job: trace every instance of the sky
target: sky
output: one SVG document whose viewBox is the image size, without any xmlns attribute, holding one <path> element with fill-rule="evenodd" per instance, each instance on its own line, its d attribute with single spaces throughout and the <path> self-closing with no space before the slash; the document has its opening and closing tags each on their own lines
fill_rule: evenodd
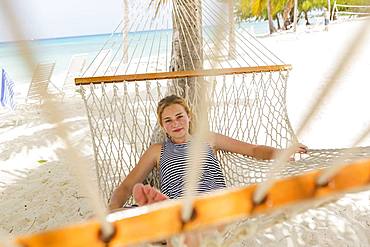
<svg viewBox="0 0 370 247">
<path fill-rule="evenodd" d="M 123 11 L 123 5 L 122 0 L 0 0 L 0 42 L 11 41 L 15 40 L 10 31 L 11 30 L 9 21 L 6 17 L 10 12 L 5 13 L 3 2 L 6 1 L 10 3 L 14 13 L 16 13 L 17 19 L 23 28 L 25 33 L 26 39 L 40 39 L 62 37 L 90 35 L 108 33 L 112 32 L 121 20 Z"/>
</svg>

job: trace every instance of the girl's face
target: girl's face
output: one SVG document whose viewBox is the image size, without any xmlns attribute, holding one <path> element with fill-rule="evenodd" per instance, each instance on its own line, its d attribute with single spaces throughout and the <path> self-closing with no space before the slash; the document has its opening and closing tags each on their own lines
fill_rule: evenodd
<svg viewBox="0 0 370 247">
<path fill-rule="evenodd" d="M 166 107 L 163 111 L 161 117 L 162 125 L 165 131 L 171 138 L 173 142 L 177 143 L 181 143 L 186 142 L 188 137 L 190 136 L 189 131 L 189 127 L 191 119 L 190 118 L 182 105 L 178 104 L 173 104 Z"/>
</svg>

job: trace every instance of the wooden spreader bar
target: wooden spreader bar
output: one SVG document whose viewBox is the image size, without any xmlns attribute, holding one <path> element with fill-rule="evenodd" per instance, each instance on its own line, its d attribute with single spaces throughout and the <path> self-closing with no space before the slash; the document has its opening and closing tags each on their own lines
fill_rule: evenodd
<svg viewBox="0 0 370 247">
<path fill-rule="evenodd" d="M 94 219 L 85 223 L 17 238 L 15 242 L 21 246 L 34 247 L 46 246 L 51 247 L 68 246 L 87 246 L 91 247 L 110 246 L 122 246 L 168 238 L 174 234 L 208 228 L 213 226 L 259 213 L 265 213 L 294 204 L 298 205 L 305 202 L 318 200 L 329 197 L 336 197 L 341 193 L 351 191 L 368 190 L 370 183 L 370 160 L 363 160 L 348 165 L 341 170 L 326 184 L 322 186 L 316 184 L 321 171 L 315 171 L 302 175 L 278 180 L 268 192 L 264 201 L 256 206 L 252 199 L 257 185 L 211 193 L 194 201 L 194 217 L 188 222 L 182 221 L 181 216 L 182 204 L 180 200 L 167 201 L 156 204 L 114 213 L 108 216 L 108 220 L 112 222 L 116 232 L 108 242 L 101 241 L 99 224 Z"/>
<path fill-rule="evenodd" d="M 133 74 L 124 75 L 108 76 L 91 77 L 75 78 L 75 84 L 78 85 L 99 84 L 103 82 L 106 83 L 112 83 L 134 81 L 157 80 L 170 79 L 185 78 L 190 77 L 213 76 L 224 75 L 237 74 L 252 73 L 267 72 L 282 71 L 291 70 L 292 66 L 288 64 L 283 65 L 260 66 L 250 67 L 227 68 L 219 69 L 193 70 L 184 71 L 164 72 L 155 73 Z"/>
</svg>

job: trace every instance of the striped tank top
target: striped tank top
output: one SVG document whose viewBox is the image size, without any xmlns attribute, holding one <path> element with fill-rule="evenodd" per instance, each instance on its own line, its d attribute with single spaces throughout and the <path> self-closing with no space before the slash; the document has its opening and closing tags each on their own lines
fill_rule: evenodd
<svg viewBox="0 0 370 247">
<path fill-rule="evenodd" d="M 161 148 L 160 163 L 160 188 L 161 192 L 169 197 L 169 198 L 174 199 L 182 196 L 185 182 L 186 171 L 189 160 L 188 149 L 190 143 L 175 144 L 167 138 Z M 210 146 L 207 144 L 206 154 L 203 159 L 203 164 L 202 171 L 198 186 L 198 193 L 202 193 L 211 191 L 217 189 L 226 188 L 224 177 L 218 160 L 215 156 Z"/>
</svg>

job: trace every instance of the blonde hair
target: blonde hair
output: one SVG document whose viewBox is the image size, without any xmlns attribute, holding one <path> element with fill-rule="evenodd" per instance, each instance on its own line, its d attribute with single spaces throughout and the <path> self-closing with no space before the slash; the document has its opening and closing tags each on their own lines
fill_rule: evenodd
<svg viewBox="0 0 370 247">
<path fill-rule="evenodd" d="M 188 116 L 192 119 L 193 115 L 193 114 L 189 106 L 186 102 L 185 99 L 179 96 L 175 95 L 170 95 L 160 100 L 157 107 L 157 118 L 159 123 L 161 127 L 163 127 L 162 118 L 162 114 L 165 108 L 174 104 L 178 104 L 184 107 L 185 110 Z M 192 122 L 190 121 L 189 130 L 190 135 L 192 132 Z"/>
</svg>

